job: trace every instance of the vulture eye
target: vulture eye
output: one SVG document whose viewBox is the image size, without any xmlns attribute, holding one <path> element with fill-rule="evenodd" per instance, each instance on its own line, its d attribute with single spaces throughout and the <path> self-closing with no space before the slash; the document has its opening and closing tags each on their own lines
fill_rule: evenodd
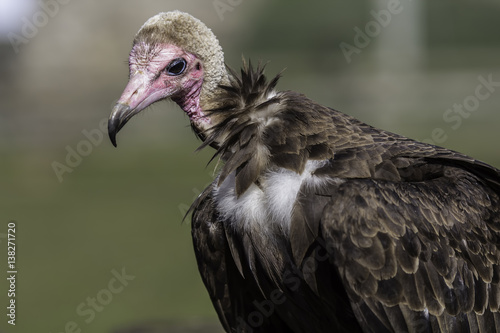
<svg viewBox="0 0 500 333">
<path fill-rule="evenodd" d="M 165 69 L 165 70 L 168 75 L 175 76 L 179 75 L 183 73 L 186 67 L 186 63 L 185 59 L 181 58 L 177 58 L 172 61 Z"/>
</svg>

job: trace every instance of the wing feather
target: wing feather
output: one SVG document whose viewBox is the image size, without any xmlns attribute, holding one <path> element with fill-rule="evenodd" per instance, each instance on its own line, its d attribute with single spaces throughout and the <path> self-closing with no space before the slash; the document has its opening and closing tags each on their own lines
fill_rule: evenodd
<svg viewBox="0 0 500 333">
<path fill-rule="evenodd" d="M 408 331 L 418 330 L 418 321 L 425 322 L 424 328 L 432 332 L 489 331 L 498 319 L 500 247 L 496 230 L 500 222 L 500 199 L 498 194 L 475 175 L 463 169 L 447 166 L 441 177 L 411 182 L 370 179 L 349 179 L 340 185 L 332 188 L 329 202 L 324 209 L 320 228 L 327 245 L 334 248 L 334 259 L 352 302 L 353 309 L 359 309 L 366 304 L 373 314 L 394 331 L 404 328 Z M 366 320 L 367 315 L 355 310 L 361 323 Z"/>
</svg>

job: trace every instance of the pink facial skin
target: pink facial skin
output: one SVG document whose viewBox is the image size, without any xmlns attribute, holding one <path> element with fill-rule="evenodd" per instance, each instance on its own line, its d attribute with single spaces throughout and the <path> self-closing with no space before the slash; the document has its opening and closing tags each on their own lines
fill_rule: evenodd
<svg viewBox="0 0 500 333">
<path fill-rule="evenodd" d="M 133 112 L 136 113 L 157 101 L 169 97 L 179 105 L 188 115 L 192 121 L 203 121 L 206 119 L 200 107 L 200 94 L 203 81 L 204 73 L 202 62 L 194 55 L 183 50 L 175 45 L 167 44 L 163 44 L 152 46 L 141 43 L 136 43 L 131 52 L 129 61 L 130 73 L 130 79 L 118 102 L 119 104 L 128 105 Z M 183 58 L 187 63 L 185 70 L 179 75 L 169 75 L 165 69 L 174 59 Z"/>
</svg>

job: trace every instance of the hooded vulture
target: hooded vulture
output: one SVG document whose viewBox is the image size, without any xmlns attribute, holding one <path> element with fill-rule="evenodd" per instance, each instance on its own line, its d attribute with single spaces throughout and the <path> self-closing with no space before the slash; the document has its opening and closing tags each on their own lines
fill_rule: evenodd
<svg viewBox="0 0 500 333">
<path fill-rule="evenodd" d="M 186 13 L 174 11 L 153 16 L 140 29 L 135 37 L 129 59 L 130 80 L 109 118 L 109 136 L 116 147 L 116 134 L 133 116 L 154 102 L 170 98 L 188 115 L 192 129 L 202 142 L 201 148 L 209 146 L 215 149 L 215 156 L 222 164 L 217 176 L 192 205 L 192 237 L 199 271 L 224 329 L 230 332 L 500 332 L 500 170 L 460 153 L 420 142 L 370 126 L 350 116 L 319 104 L 296 92 L 276 90 L 279 76 L 267 81 L 262 67 L 244 63 L 240 74 L 226 67 L 221 47 L 214 34 L 202 22 Z"/>
</svg>

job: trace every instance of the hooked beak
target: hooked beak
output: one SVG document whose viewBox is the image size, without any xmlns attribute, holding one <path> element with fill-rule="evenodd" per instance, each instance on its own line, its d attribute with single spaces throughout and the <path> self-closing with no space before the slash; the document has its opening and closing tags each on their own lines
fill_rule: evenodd
<svg viewBox="0 0 500 333">
<path fill-rule="evenodd" d="M 119 100 L 112 110 L 112 111 L 108 120 L 108 131 L 109 137 L 113 145 L 116 147 L 116 135 L 131 118 L 147 107 L 155 102 L 170 96 L 170 94 L 164 86 L 158 86 L 152 85 L 150 79 L 146 74 L 139 73 L 131 78 Z"/>
<path fill-rule="evenodd" d="M 117 147 L 116 140 L 116 135 L 120 130 L 128 121 L 134 115 L 140 111 L 135 110 L 131 109 L 129 105 L 120 103 L 117 103 L 114 107 L 108 121 L 108 131 L 109 137 L 113 145 L 113 146 Z"/>
</svg>

